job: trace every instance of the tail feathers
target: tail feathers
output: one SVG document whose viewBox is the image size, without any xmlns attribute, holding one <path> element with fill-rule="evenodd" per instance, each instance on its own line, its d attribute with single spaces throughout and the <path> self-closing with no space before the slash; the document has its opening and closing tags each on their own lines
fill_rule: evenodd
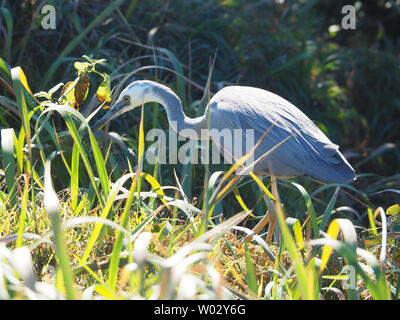
<svg viewBox="0 0 400 320">
<path fill-rule="evenodd" d="M 308 170 L 307 174 L 323 182 L 330 183 L 350 183 L 356 179 L 355 171 L 339 150 L 334 150 L 334 154 L 332 149 L 326 150 L 330 153 L 332 152 L 331 156 L 328 158 L 324 158 L 324 162 L 319 161 L 319 164 Z"/>
</svg>

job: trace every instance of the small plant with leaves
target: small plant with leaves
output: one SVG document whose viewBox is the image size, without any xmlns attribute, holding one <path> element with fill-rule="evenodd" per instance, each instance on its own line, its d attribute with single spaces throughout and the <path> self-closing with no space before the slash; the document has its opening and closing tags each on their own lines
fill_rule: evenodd
<svg viewBox="0 0 400 320">
<path fill-rule="evenodd" d="M 40 92 L 34 95 L 38 98 L 44 98 L 48 101 L 56 102 L 60 104 L 67 104 L 73 108 L 75 108 L 79 111 L 86 99 L 88 95 L 91 83 L 91 75 L 101 76 L 102 80 L 96 92 L 98 101 L 103 104 L 111 102 L 111 89 L 110 76 L 107 74 L 96 70 L 96 64 L 103 64 L 107 61 L 103 58 L 98 60 L 89 58 L 88 56 L 84 55 L 83 57 L 87 62 L 80 62 L 78 61 L 74 63 L 74 67 L 77 71 L 77 77 L 72 81 L 67 82 L 66 84 L 60 83 L 58 84 L 47 92 Z M 53 99 L 53 94 L 57 92 L 62 87 L 59 99 Z M 104 104 L 103 108 L 108 108 L 108 106 Z"/>
</svg>

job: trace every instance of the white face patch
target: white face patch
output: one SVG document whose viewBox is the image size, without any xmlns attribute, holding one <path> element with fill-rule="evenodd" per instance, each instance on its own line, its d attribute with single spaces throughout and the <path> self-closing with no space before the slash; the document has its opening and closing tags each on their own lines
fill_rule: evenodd
<svg viewBox="0 0 400 320">
<path fill-rule="evenodd" d="M 150 87 L 147 85 L 146 81 L 136 81 L 132 83 L 122 91 L 117 101 L 117 102 L 122 101 L 123 101 L 125 96 L 129 96 L 130 98 L 130 105 L 127 109 L 127 110 L 124 108 L 124 112 L 132 109 L 141 105 L 147 102 L 149 95 Z"/>
</svg>

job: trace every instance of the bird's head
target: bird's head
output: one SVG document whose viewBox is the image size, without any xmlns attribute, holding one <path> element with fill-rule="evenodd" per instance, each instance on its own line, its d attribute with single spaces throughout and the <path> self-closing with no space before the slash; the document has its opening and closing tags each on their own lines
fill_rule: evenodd
<svg viewBox="0 0 400 320">
<path fill-rule="evenodd" d="M 92 131 L 98 130 L 102 127 L 109 121 L 117 117 L 122 114 L 146 103 L 146 98 L 147 94 L 150 89 L 149 81 L 134 81 L 125 88 L 120 94 L 118 98 L 115 103 L 103 117 L 98 121 L 95 124 L 92 128 Z"/>
</svg>

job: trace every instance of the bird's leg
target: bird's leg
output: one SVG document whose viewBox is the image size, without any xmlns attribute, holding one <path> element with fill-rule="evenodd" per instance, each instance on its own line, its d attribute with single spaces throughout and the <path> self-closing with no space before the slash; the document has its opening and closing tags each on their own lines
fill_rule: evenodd
<svg viewBox="0 0 400 320">
<path fill-rule="evenodd" d="M 276 209 L 272 201 L 269 197 L 268 195 L 264 194 L 263 197 L 265 202 L 268 209 L 266 214 L 253 229 L 253 230 L 257 235 L 268 222 L 269 224 L 267 234 L 267 239 L 266 237 L 267 242 L 271 242 L 274 234 L 275 229 L 277 222 L 277 214 Z M 279 199 L 279 195 L 277 189 L 276 177 L 272 176 L 271 179 L 272 193 L 277 201 L 281 201 Z"/>
<path fill-rule="evenodd" d="M 269 212 L 269 208 L 267 212 L 258 223 L 253 229 L 252 231 L 257 234 L 261 231 L 264 226 L 270 221 Z M 266 196 L 267 195 L 264 195 L 264 201 Z"/>
<path fill-rule="evenodd" d="M 272 201 L 269 197 L 268 195 L 264 194 L 263 197 L 268 209 L 265 215 L 253 229 L 254 234 L 255 232 L 257 235 L 268 222 L 269 224 L 267 235 L 267 242 L 271 242 L 274 232 L 276 225 L 277 219 L 276 210 Z"/>
<path fill-rule="evenodd" d="M 277 222 L 277 215 L 276 208 L 273 203 L 271 199 L 266 195 L 264 195 L 264 199 L 267 205 L 270 218 L 270 221 L 267 234 L 267 242 L 271 242 L 272 240 Z M 271 176 L 271 185 L 272 193 L 276 200 L 276 202 L 280 202 L 277 186 L 276 178 L 275 176 Z"/>
<path fill-rule="evenodd" d="M 253 229 L 253 232 L 257 234 L 269 223 L 268 235 L 267 236 L 267 241 L 271 241 L 272 239 L 273 231 L 276 225 L 276 215 L 275 208 L 270 198 L 265 194 L 264 193 L 263 197 L 268 209 L 267 210 L 266 214 L 264 216 Z M 272 231 L 271 233 L 270 229 L 272 224 L 274 224 Z M 262 176 L 258 178 L 262 181 Z"/>
</svg>

